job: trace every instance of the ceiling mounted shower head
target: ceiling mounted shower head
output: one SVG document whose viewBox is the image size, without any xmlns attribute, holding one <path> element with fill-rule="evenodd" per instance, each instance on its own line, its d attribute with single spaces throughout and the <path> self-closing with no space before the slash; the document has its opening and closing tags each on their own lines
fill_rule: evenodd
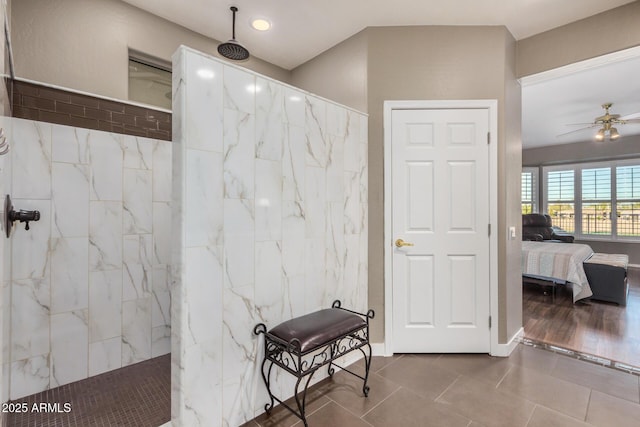
<svg viewBox="0 0 640 427">
<path fill-rule="evenodd" d="M 250 55 L 248 50 L 235 40 L 235 16 L 238 8 L 233 5 L 230 9 L 233 14 L 232 35 L 232 39 L 225 43 L 220 44 L 217 49 L 219 54 L 228 59 L 236 61 L 240 61 L 248 59 Z"/>
</svg>

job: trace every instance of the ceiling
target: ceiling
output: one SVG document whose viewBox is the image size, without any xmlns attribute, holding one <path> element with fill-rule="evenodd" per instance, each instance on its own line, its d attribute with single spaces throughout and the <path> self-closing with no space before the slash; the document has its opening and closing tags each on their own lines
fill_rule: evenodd
<svg viewBox="0 0 640 427">
<path fill-rule="evenodd" d="M 128 3 L 216 40 L 225 41 L 231 38 L 231 5 L 237 6 L 236 37 L 254 56 L 286 69 L 293 69 L 369 26 L 422 25 L 505 25 L 516 39 L 522 39 L 565 24 L 629 3 L 634 0 L 448 0 L 321 0 L 294 1 L 282 0 L 261 1 L 249 0 L 122 0 Z M 561 137 L 556 136 L 581 126 L 566 126 L 572 123 L 588 123 L 604 113 L 600 105 L 608 101 L 614 104 L 610 112 L 625 116 L 640 111 L 640 58 L 619 60 L 578 72 L 572 70 L 541 79 L 523 80 L 523 147 L 528 148 L 587 140 L 593 138 L 597 129 L 589 129 L 572 133 Z M 272 29 L 267 32 L 258 32 L 250 27 L 250 20 L 257 17 L 266 18 L 272 22 Z M 619 129 L 621 135 L 640 134 L 640 125 L 625 125 Z"/>
<path fill-rule="evenodd" d="M 640 48 L 635 48 L 569 66 L 538 75 L 522 78 L 522 130 L 523 148 L 529 148 L 593 140 L 600 126 L 590 126 L 594 119 L 605 114 L 601 104 L 612 103 L 610 114 L 620 114 L 622 119 L 640 119 Z M 640 135 L 640 123 L 630 123 L 622 125 L 615 125 L 621 136 L 617 142 L 622 143 L 632 135 Z"/>
</svg>

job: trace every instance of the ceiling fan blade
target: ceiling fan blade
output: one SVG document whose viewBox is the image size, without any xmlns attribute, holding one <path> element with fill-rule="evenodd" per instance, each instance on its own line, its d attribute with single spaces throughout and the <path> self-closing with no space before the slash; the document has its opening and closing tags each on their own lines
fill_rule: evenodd
<svg viewBox="0 0 640 427">
<path fill-rule="evenodd" d="M 592 122 L 586 122 L 584 123 L 573 123 L 565 124 L 565 126 L 595 126 L 596 124 Z"/>
<path fill-rule="evenodd" d="M 630 119 L 624 120 L 624 124 L 636 124 L 640 123 L 640 118 L 636 119 Z"/>
<path fill-rule="evenodd" d="M 633 113 L 619 118 L 619 120 L 629 121 L 630 120 L 640 119 L 640 112 L 636 112 L 638 113 Z"/>
<path fill-rule="evenodd" d="M 594 127 L 597 125 L 591 124 L 588 126 L 577 129 L 567 132 L 556 135 L 556 137 L 560 137 L 577 132 L 589 129 Z"/>
</svg>

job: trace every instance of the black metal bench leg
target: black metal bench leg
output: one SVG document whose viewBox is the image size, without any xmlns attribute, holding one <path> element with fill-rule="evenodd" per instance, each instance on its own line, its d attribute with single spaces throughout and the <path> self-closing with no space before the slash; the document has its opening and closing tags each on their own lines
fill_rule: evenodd
<svg viewBox="0 0 640 427">
<path fill-rule="evenodd" d="M 363 387 L 362 391 L 365 397 L 367 397 L 370 389 L 368 385 L 367 385 L 369 374 L 372 356 L 372 350 L 370 344 L 367 342 L 365 346 L 368 348 L 369 353 L 368 357 L 364 349 L 364 347 L 360 347 L 360 350 L 363 354 L 365 361 L 365 373 Z"/>
<path fill-rule="evenodd" d="M 273 408 L 275 403 L 273 394 L 271 390 L 270 385 L 271 371 L 273 367 L 273 362 L 270 363 L 267 373 L 265 375 L 265 365 L 270 360 L 265 357 L 262 363 L 261 370 L 262 376 L 270 399 L 270 403 L 265 404 L 265 413 L 270 414 Z"/>
<path fill-rule="evenodd" d="M 315 372 L 316 371 L 312 371 L 307 377 L 302 393 L 302 397 L 300 398 L 299 386 L 304 377 L 304 376 L 298 378 L 296 385 L 294 390 L 296 403 L 298 407 L 300 417 L 303 422 L 305 427 L 309 427 L 306 418 L 306 396 L 308 387 L 312 377 Z"/>
</svg>

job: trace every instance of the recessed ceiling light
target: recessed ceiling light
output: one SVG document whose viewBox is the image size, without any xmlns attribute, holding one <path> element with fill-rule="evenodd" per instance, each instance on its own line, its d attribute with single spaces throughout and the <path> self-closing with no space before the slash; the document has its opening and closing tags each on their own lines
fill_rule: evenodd
<svg viewBox="0 0 640 427">
<path fill-rule="evenodd" d="M 262 31 L 268 31 L 271 27 L 271 22 L 268 20 L 264 18 L 255 18 L 251 20 L 251 25 L 255 30 Z"/>
</svg>

